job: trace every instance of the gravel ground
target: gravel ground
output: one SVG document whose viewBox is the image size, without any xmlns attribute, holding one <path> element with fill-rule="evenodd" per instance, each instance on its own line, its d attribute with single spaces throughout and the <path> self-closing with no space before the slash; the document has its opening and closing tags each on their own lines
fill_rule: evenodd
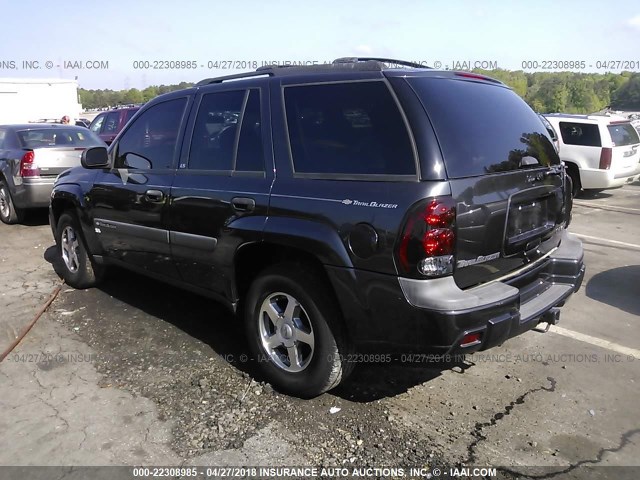
<svg viewBox="0 0 640 480">
<path fill-rule="evenodd" d="M 52 306 L 58 320 L 76 333 L 97 352 L 95 366 L 103 376 L 104 386 L 113 386 L 153 400 L 158 406 L 161 419 L 174 421 L 172 448 L 182 457 L 191 458 L 210 451 L 242 447 L 244 442 L 275 419 L 296 437 L 296 444 L 312 465 L 395 466 L 412 466 L 441 464 L 427 445 L 398 422 L 384 404 L 383 398 L 398 388 L 403 389 L 402 374 L 407 368 L 383 366 L 357 370 L 345 387 L 312 400 L 300 400 L 275 392 L 269 384 L 256 381 L 249 363 L 240 361 L 246 351 L 241 329 L 230 314 L 213 302 L 125 272 L 115 271 L 102 288 L 85 291 L 66 290 Z M 368 381 L 371 375 L 387 377 L 382 389 L 372 390 Z M 333 414 L 329 412 L 332 406 L 341 409 Z M 184 305 L 189 305 L 187 319 Z"/>
</svg>

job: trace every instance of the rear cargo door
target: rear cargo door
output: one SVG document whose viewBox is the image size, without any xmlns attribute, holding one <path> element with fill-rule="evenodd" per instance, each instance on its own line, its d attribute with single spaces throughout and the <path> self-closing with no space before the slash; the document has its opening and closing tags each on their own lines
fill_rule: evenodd
<svg viewBox="0 0 640 480">
<path fill-rule="evenodd" d="M 558 246 L 560 240 L 559 231 L 566 221 L 564 175 L 559 158 L 546 129 L 538 117 L 517 94 L 504 86 L 480 79 L 458 76 L 453 72 L 449 77 L 431 77 L 411 78 L 407 80 L 421 100 L 432 123 L 440 145 L 457 210 L 456 265 L 454 271 L 455 282 L 462 288 L 504 277 L 537 262 Z M 429 170 L 428 159 L 421 159 L 423 171 Z"/>
</svg>

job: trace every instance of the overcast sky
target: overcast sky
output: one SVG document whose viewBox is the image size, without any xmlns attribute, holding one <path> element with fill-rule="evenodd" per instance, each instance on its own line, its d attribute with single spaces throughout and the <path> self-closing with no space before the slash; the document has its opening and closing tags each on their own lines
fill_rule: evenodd
<svg viewBox="0 0 640 480">
<path fill-rule="evenodd" d="M 609 2 L 588 0 L 559 2 L 540 0 L 534 2 L 496 1 L 407 1 L 401 2 L 330 0 L 307 2 L 280 1 L 130 0 L 88 1 L 0 0 L 3 21 L 0 31 L 0 77 L 35 77 L 78 78 L 81 87 L 120 89 L 198 80 L 236 71 L 225 67 L 239 67 L 242 72 L 271 61 L 322 62 L 345 56 L 380 56 L 420 61 L 431 65 L 454 68 L 454 62 L 492 62 L 499 67 L 514 70 L 523 68 L 522 61 L 585 61 L 585 71 L 598 72 L 597 62 L 613 60 L 635 61 L 635 70 L 640 72 L 640 3 L 636 0 Z M 192 62 L 196 69 L 182 69 L 174 62 Z M 88 60 L 99 69 L 87 69 Z M 25 68 L 24 62 L 31 62 L 32 69 Z"/>
</svg>

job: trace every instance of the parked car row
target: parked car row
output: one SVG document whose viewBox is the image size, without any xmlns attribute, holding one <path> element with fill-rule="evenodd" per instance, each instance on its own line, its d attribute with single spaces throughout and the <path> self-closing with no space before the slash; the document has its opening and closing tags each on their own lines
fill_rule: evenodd
<svg viewBox="0 0 640 480">
<path fill-rule="evenodd" d="M 118 108 L 105 112 L 103 112 L 96 116 L 89 126 L 89 129 L 98 136 L 108 145 L 114 140 L 117 135 L 124 127 L 129 120 L 133 117 L 140 107 L 128 107 Z"/>
<path fill-rule="evenodd" d="M 628 118 L 612 115 L 575 115 L 555 113 L 544 115 L 545 120 L 551 125 L 558 143 L 559 154 L 566 167 L 573 184 L 572 191 L 573 196 L 577 196 L 583 191 L 599 191 L 624 185 L 640 179 L 640 136 Z"/>
<path fill-rule="evenodd" d="M 123 107 L 101 113 L 90 123 L 85 119 L 79 119 L 74 126 L 60 123 L 59 120 L 44 120 L 37 123 L 10 125 L 0 125 L 0 221 L 11 224 L 21 221 L 26 210 L 34 208 L 48 207 L 50 196 L 56 177 L 64 170 L 80 165 L 80 155 L 87 148 L 109 144 L 139 109 L 139 107 Z"/>
</svg>

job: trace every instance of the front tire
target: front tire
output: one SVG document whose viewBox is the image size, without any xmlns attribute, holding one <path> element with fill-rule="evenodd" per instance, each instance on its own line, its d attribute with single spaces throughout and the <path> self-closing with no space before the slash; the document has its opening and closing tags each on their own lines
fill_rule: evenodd
<svg viewBox="0 0 640 480">
<path fill-rule="evenodd" d="M 71 286 L 78 289 L 86 289 L 94 286 L 99 282 L 99 277 L 86 248 L 79 223 L 74 215 L 70 213 L 63 213 L 58 222 L 56 232 L 56 241 L 60 262 L 60 273 L 66 283 Z"/>
<path fill-rule="evenodd" d="M 23 217 L 23 211 L 16 208 L 5 180 L 0 180 L 0 221 L 6 224 L 13 224 L 21 222 Z"/>
<path fill-rule="evenodd" d="M 261 372 L 271 384 L 283 392 L 303 398 L 315 397 L 337 386 L 350 372 L 352 364 L 348 361 L 349 344 L 335 299 L 326 282 L 297 264 L 283 264 L 270 267 L 258 276 L 249 289 L 244 310 L 245 328 L 251 352 Z"/>
</svg>

